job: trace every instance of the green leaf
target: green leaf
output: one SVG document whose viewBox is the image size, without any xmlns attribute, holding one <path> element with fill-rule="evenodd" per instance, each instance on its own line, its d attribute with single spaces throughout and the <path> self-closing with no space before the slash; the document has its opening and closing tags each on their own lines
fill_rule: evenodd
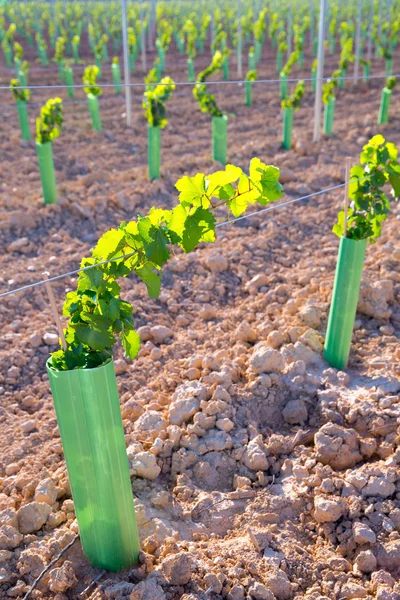
<svg viewBox="0 0 400 600">
<path fill-rule="evenodd" d="M 121 252 L 125 245 L 125 235 L 123 231 L 119 229 L 111 229 L 102 236 L 99 240 L 96 246 L 92 251 L 92 255 L 95 259 L 102 260 L 107 260 L 117 255 Z"/>
<path fill-rule="evenodd" d="M 159 274 L 155 271 L 155 265 L 147 261 L 143 266 L 135 269 L 135 272 L 140 279 L 146 284 L 149 296 L 153 298 L 158 298 L 160 292 L 161 282 L 161 278 Z"/>
<path fill-rule="evenodd" d="M 136 357 L 140 349 L 140 337 L 138 333 L 132 329 L 131 331 L 121 333 L 120 337 L 122 342 L 123 347 L 127 356 L 132 359 Z"/>
<path fill-rule="evenodd" d="M 120 318 L 119 302 L 116 298 L 112 298 L 109 303 L 108 303 L 103 300 L 99 299 L 99 305 L 101 313 L 104 317 L 112 322 Z"/>
<path fill-rule="evenodd" d="M 192 177 L 184 176 L 176 182 L 175 186 L 180 193 L 179 198 L 180 203 L 185 204 L 191 204 L 195 206 L 202 206 L 206 208 L 208 207 L 210 203 L 205 196 L 205 176 L 199 173 Z"/>
<path fill-rule="evenodd" d="M 185 222 L 188 215 L 187 211 L 183 205 L 179 204 L 171 211 L 171 217 L 167 225 L 169 230 L 176 234 L 178 241 L 175 243 L 179 243 L 181 241 L 185 227 Z"/>
<path fill-rule="evenodd" d="M 148 217 L 138 220 L 138 229 L 143 241 L 145 250 L 146 256 L 150 261 L 161 267 L 169 258 L 170 253 L 167 247 L 169 241 L 161 225 L 153 225 Z"/>
<path fill-rule="evenodd" d="M 181 245 L 185 252 L 187 253 L 193 250 L 200 241 L 209 241 L 215 229 L 215 217 L 207 210 L 199 207 L 193 214 L 187 216 L 183 233 Z"/>
<path fill-rule="evenodd" d="M 108 331 L 104 330 L 99 330 L 95 329 L 91 326 L 82 326 L 84 325 L 76 327 L 76 336 L 79 341 L 88 346 L 93 350 L 98 351 L 103 350 L 112 346 L 114 342 L 114 338 L 112 333 Z"/>
</svg>

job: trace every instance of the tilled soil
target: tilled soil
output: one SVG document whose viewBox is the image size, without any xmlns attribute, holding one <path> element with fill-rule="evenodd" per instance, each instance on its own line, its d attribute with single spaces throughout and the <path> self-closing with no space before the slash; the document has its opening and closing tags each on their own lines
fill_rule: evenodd
<svg viewBox="0 0 400 600">
<path fill-rule="evenodd" d="M 90 588 L 86 597 L 141 600 L 248 599 L 258 600 L 368 598 L 399 600 L 400 555 L 399 398 L 400 269 L 399 210 L 395 205 L 377 244 L 368 247 L 349 368 L 345 373 L 328 368 L 321 355 L 339 242 L 331 231 L 344 194 L 341 188 L 218 229 L 218 241 L 189 255 L 178 254 L 164 269 L 162 293 L 158 301 L 147 298 L 143 284 L 133 279 L 122 281 L 122 296 L 133 304 L 143 343 L 138 360 L 129 362 L 117 351 L 118 386 L 142 546 L 141 566 L 118 574 L 106 574 Z M 67 100 L 66 90 L 35 90 L 31 102 L 32 131 L 39 105 L 56 92 L 64 99 L 65 130 L 53 146 L 60 202 L 54 206 L 43 206 L 34 142 L 21 145 L 16 111 L 9 92 L 2 90 L 0 176 L 1 292 L 39 280 L 46 269 L 52 276 L 75 270 L 103 232 L 156 206 L 171 207 L 177 202 L 174 184 L 179 177 L 218 169 L 211 161 L 211 122 L 197 107 L 190 86 L 178 86 L 167 106 L 169 124 L 162 134 L 162 175 L 159 181 L 148 182 L 146 127 L 141 108 L 142 88 L 133 87 L 133 128 L 125 127 L 124 100 L 106 87 L 100 102 L 104 133 L 92 133 L 84 92 L 76 89 L 76 100 Z M 23 597 L 39 574 L 73 538 L 78 530 L 45 366 L 55 328 L 43 286 L 0 299 L 2 334 L 0 341 L 0 445 L 0 598 Z M 229 116 L 228 160 L 245 168 L 253 156 L 280 167 L 286 201 L 343 184 L 345 156 L 356 158 L 367 139 L 378 132 L 400 144 L 399 100 L 394 90 L 389 126 L 376 126 L 382 80 L 371 80 L 369 84 L 347 82 L 336 98 L 335 135 L 312 144 L 313 98 L 309 88 L 294 123 L 294 150 L 281 150 L 281 117 L 277 82 L 254 84 L 252 108 L 244 106 L 244 87 L 234 83 L 212 87 L 219 103 Z M 40 582 L 31 597 L 74 599 L 100 574 L 86 563 L 78 540 Z M 171 49 L 166 72 L 178 81 L 186 81 L 185 60 Z M 56 84 L 57 70 L 31 71 L 30 84 Z M 276 79 L 271 48 L 265 50 L 258 77 Z M 52 284 L 60 309 L 65 291 L 74 287 L 76 276 L 68 276 Z M 28 534 L 22 531 L 28 505 L 45 515 Z M 194 411 L 184 412 L 186 398 L 197 399 Z M 258 355 L 266 352 L 270 362 L 259 369 Z M 292 73 L 308 77 L 312 57 L 306 56 L 307 70 Z M 208 64 L 205 56 L 196 60 L 196 71 Z M 1 84 L 6 85 L 12 74 L 1 70 Z M 329 70 L 334 68 L 338 57 L 328 56 Z M 382 67 L 376 60 L 371 71 L 381 75 Z M 143 81 L 139 63 L 133 82 Z M 103 82 L 110 82 L 110 73 L 105 66 Z M 237 78 L 233 58 L 230 76 Z"/>
</svg>

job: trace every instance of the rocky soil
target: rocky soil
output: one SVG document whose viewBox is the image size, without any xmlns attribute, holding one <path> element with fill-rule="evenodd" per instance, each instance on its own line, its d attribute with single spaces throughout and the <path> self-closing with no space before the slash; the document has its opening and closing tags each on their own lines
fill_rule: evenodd
<svg viewBox="0 0 400 600">
<path fill-rule="evenodd" d="M 394 207 L 378 243 L 368 248 L 349 368 L 345 373 L 330 368 L 321 358 L 339 240 L 330 232 L 343 197 L 341 189 L 220 228 L 217 242 L 190 255 L 178 255 L 166 266 L 160 300 L 149 300 L 140 281 L 124 280 L 122 296 L 133 303 L 143 345 L 138 359 L 130 363 L 117 351 L 116 361 L 121 407 L 142 546 L 139 566 L 117 574 L 105 574 L 81 595 L 99 574 L 85 560 L 78 540 L 47 573 L 30 597 L 61 600 L 85 598 L 96 600 L 336 600 L 356 598 L 400 600 L 400 548 L 400 270 L 399 207 Z M 58 205 L 43 207 L 34 144 L 20 145 L 15 107 L 4 91 L 1 112 L 0 200 L 1 292 L 41 279 L 44 269 L 55 275 L 75 269 L 99 236 L 108 228 L 154 206 L 170 206 L 177 202 L 173 184 L 181 175 L 216 169 L 210 159 L 210 122 L 197 108 L 189 87 L 180 87 L 168 105 L 169 125 L 163 133 L 163 164 L 161 181 L 147 182 L 145 123 L 141 115 L 139 90 L 134 87 L 134 128 L 124 128 L 123 100 L 106 91 L 101 103 L 104 134 L 93 134 L 82 91 L 75 102 L 65 102 L 65 131 L 53 146 L 60 197 Z M 48 353 L 56 347 L 57 337 L 44 288 L 39 287 L 0 299 L 2 330 L 0 347 L 0 598 L 22 598 L 42 570 L 73 540 L 78 530 L 45 365 Z M 394 92 L 390 126 L 375 126 L 382 82 L 368 84 L 348 85 L 338 94 L 335 137 L 311 144 L 313 101 L 310 91 L 294 120 L 295 150 L 281 151 L 278 90 L 269 84 L 254 85 L 254 108 L 244 107 L 242 86 L 217 87 L 218 100 L 229 113 L 229 160 L 245 167 L 253 155 L 280 167 L 286 195 L 284 201 L 343 183 L 345 155 L 356 157 L 368 138 L 378 131 L 400 144 L 399 100 Z M 74 287 L 74 275 L 52 285 L 60 308 L 66 290 Z M 184 81 L 184 60 L 172 52 L 170 74 Z M 259 76 L 275 78 L 271 51 L 266 50 Z M 31 82 L 52 83 L 48 71 L 33 71 Z M 49 92 L 36 90 L 32 102 L 44 102 Z"/>
</svg>

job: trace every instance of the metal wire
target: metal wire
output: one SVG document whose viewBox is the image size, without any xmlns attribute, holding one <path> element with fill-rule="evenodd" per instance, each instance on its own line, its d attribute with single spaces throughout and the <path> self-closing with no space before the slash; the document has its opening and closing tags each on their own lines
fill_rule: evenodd
<svg viewBox="0 0 400 600">
<path fill-rule="evenodd" d="M 248 80 L 217 80 L 219 81 L 193 82 L 174 82 L 176 86 L 193 86 L 197 84 L 216 85 L 232 85 L 243 84 Z M 84 84 L 74 85 L 63 85 L 58 85 L 15 86 L 13 89 L 57 89 L 80 88 L 88 87 Z M 159 85 L 169 85 L 169 83 L 149 83 L 141 82 L 126 84 L 121 82 L 120 87 L 155 87 Z M 302 81 L 318 81 L 316 80 L 326 81 L 330 79 L 330 77 L 317 78 L 311 77 L 309 78 L 289 78 L 286 80 L 288 83 Z M 251 82 L 252 84 L 261 83 L 280 83 L 281 79 L 259 79 Z M 356 77 L 352 76 L 340 78 L 344 80 L 357 80 L 364 79 L 364 74 Z M 386 75 L 370 75 L 368 79 L 387 79 Z M 101 88 L 115 87 L 114 83 L 108 84 L 101 84 Z M 0 86 L 0 90 L 10 90 L 10 86 Z M 393 77 L 400 77 L 400 74 L 394 74 Z"/>
<path fill-rule="evenodd" d="M 75 270 L 43 280 L 14 289 L 0 294 L 0 298 L 43 285 L 47 282 L 51 282 L 59 280 L 66 277 L 75 275 L 93 268 L 119 260 L 128 258 L 137 252 L 133 252 L 128 254 L 123 255 Z M 347 183 L 343 183 L 316 192 L 294 199 L 256 211 L 247 215 L 243 215 L 239 217 L 217 224 L 216 228 L 220 227 L 240 221 L 244 219 L 253 217 L 260 214 L 284 207 L 297 202 L 344 187 Z"/>
</svg>

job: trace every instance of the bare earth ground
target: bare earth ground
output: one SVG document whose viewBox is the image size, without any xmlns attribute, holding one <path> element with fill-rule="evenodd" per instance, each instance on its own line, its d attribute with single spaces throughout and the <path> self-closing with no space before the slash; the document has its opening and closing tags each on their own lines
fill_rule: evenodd
<svg viewBox="0 0 400 600">
<path fill-rule="evenodd" d="M 143 551 L 139 567 L 117 574 L 105 574 L 89 591 L 86 598 L 146 600 L 241 600 L 374 598 L 381 600 L 400 599 L 400 558 L 399 395 L 400 271 L 399 208 L 395 205 L 379 242 L 368 248 L 349 368 L 346 374 L 329 368 L 321 356 L 339 240 L 330 232 L 343 197 L 342 188 L 220 229 L 218 241 L 188 256 L 179 255 L 165 267 L 163 292 L 158 302 L 147 298 L 143 285 L 135 280 L 123 281 L 123 297 L 133 303 L 143 342 L 139 358 L 132 363 L 117 357 L 119 391 Z M 76 91 L 76 100 L 65 99 L 65 130 L 53 146 L 60 200 L 57 206 L 43 206 L 34 143 L 21 146 L 16 112 L 9 91 L 2 91 L 0 170 L 1 292 L 38 280 L 45 269 L 54 275 L 73 270 L 105 230 L 155 206 L 173 206 L 177 199 L 173 184 L 181 175 L 212 171 L 210 119 L 198 110 L 190 86 L 178 87 L 167 107 L 170 123 L 162 133 L 162 178 L 151 183 L 147 179 L 146 125 L 140 108 L 142 88 L 133 88 L 133 129 L 125 128 L 124 99 L 105 88 L 101 104 L 104 133 L 92 133 L 83 90 Z M 77 528 L 45 365 L 50 350 L 48 334 L 56 332 L 43 286 L 1 300 L 0 379 L 0 598 L 22 598 L 43 568 L 74 538 Z M 295 149 L 285 153 L 280 147 L 281 121 L 277 84 L 256 84 L 253 89 L 254 107 L 244 107 L 243 88 L 235 84 L 214 87 L 219 103 L 229 115 L 229 161 L 246 168 L 253 155 L 280 167 L 287 200 L 343 183 L 345 156 L 356 157 L 369 137 L 380 131 L 394 143 L 400 144 L 400 105 L 396 89 L 392 98 L 390 125 L 376 126 L 382 79 L 366 85 L 349 83 L 338 93 L 334 136 L 312 145 L 313 97 L 309 90 L 294 123 Z M 32 598 L 76 599 L 98 573 L 87 564 L 78 541 L 43 578 Z M 167 73 L 179 81 L 186 80 L 185 61 L 173 48 L 167 58 Z M 271 49 L 266 48 L 258 77 L 276 79 Z M 29 83 L 57 84 L 56 71 L 32 71 Z M 52 285 L 60 308 L 66 290 L 74 287 L 75 277 L 68 277 Z M 37 89 L 31 100 L 32 131 L 39 105 L 54 93 Z M 7 85 L 12 74 L 1 70 L 1 85 Z M 303 75 L 308 77 L 312 59 L 308 55 Z M 195 68 L 206 66 L 207 57 L 198 57 Z M 139 66 L 133 81 L 143 81 Z M 338 59 L 328 56 L 330 71 Z M 237 76 L 231 59 L 231 78 Z M 382 74 L 378 62 L 372 72 Z M 103 81 L 111 81 L 105 68 Z"/>
</svg>

